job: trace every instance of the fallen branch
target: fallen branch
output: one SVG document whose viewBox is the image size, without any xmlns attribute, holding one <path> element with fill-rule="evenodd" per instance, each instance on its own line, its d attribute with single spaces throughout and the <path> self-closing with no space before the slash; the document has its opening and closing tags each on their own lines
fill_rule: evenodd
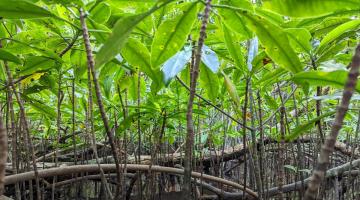
<svg viewBox="0 0 360 200">
<path fill-rule="evenodd" d="M 63 167 L 40 170 L 39 169 L 38 174 L 39 178 L 44 178 L 56 176 L 61 176 L 73 174 L 84 173 L 99 173 L 99 169 L 97 165 L 80 165 Z M 237 183 L 220 178 L 195 172 L 191 173 L 192 178 L 201 178 L 202 180 L 215 182 L 235 188 L 235 189 L 244 190 L 243 186 Z M 24 181 L 32 180 L 36 177 L 33 171 L 27 172 L 4 177 L 5 185 L 13 184 Z M 182 169 L 167 167 L 153 165 L 151 167 L 151 171 L 156 172 L 167 173 L 171 174 L 184 175 L 184 170 Z M 143 171 L 148 172 L 150 165 L 143 165 L 127 164 L 126 167 L 128 171 Z M 113 164 L 102 164 L 101 166 L 104 172 L 115 172 L 117 167 Z M 247 188 L 245 189 L 246 193 L 255 198 L 259 198 L 258 197 L 257 193 Z M 126 165 L 120 165 L 121 170 Z"/>
</svg>

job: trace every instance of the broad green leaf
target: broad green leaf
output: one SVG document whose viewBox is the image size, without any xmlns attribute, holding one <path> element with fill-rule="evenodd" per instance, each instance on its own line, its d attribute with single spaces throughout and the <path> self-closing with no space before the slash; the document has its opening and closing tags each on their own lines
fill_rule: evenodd
<svg viewBox="0 0 360 200">
<path fill-rule="evenodd" d="M 346 41 L 342 41 L 342 42 L 334 44 L 330 46 L 328 46 L 318 58 L 316 61 L 317 66 L 318 65 L 323 62 L 334 58 L 334 56 L 345 48 L 348 42 Z"/>
<path fill-rule="evenodd" d="M 200 78 L 201 88 L 202 86 L 205 90 L 207 96 L 212 102 L 216 102 L 216 98 L 218 97 L 220 87 L 219 86 L 219 79 L 217 75 L 213 73 L 211 69 L 202 64 L 200 67 L 200 72 L 201 70 L 200 76 Z"/>
<path fill-rule="evenodd" d="M 36 85 L 33 86 L 25 89 L 23 93 L 26 95 L 28 95 L 41 92 L 41 91 L 49 88 L 49 86 L 45 86 L 36 84 Z"/>
<path fill-rule="evenodd" d="M 253 74 L 260 70 L 262 67 L 269 63 L 271 63 L 271 60 L 268 59 L 266 53 L 263 51 L 261 51 L 261 52 L 257 54 L 254 58 L 252 62 L 252 69 L 251 73 Z"/>
<path fill-rule="evenodd" d="M 294 75 L 293 79 L 296 83 L 300 83 L 301 84 L 307 83 L 313 86 L 333 86 L 340 89 L 343 89 L 345 84 L 348 77 L 348 72 L 343 70 L 340 70 L 336 71 L 329 72 L 317 71 L 313 71 L 301 72 L 297 74 Z M 356 86 L 355 90 L 360 93 L 360 86 L 359 82 Z"/>
<path fill-rule="evenodd" d="M 319 24 L 317 24 L 310 29 L 310 32 L 314 34 L 314 36 L 320 36 L 328 33 L 337 27 L 351 20 L 350 18 L 346 17 L 328 17 L 330 18 L 326 18 Z"/>
<path fill-rule="evenodd" d="M 1 0 L 0 3 L 0 20 L 1 18 L 10 19 L 24 19 L 35 18 L 50 17 L 54 16 L 51 12 L 28 1 L 24 0 Z"/>
<path fill-rule="evenodd" d="M 297 167 L 292 165 L 284 165 L 284 168 L 288 169 L 294 172 L 297 172 Z"/>
<path fill-rule="evenodd" d="M 152 69 L 150 62 L 150 54 L 148 50 L 145 45 L 138 40 L 133 38 L 130 38 L 126 44 L 122 51 L 122 55 L 128 63 L 130 63 L 132 66 L 137 67 L 148 76 L 155 82 L 158 84 L 162 83 L 161 82 L 161 74 L 159 70 L 156 70 Z"/>
<path fill-rule="evenodd" d="M 236 33 L 233 32 L 223 24 L 222 25 L 222 29 L 224 33 L 224 39 L 227 49 L 228 50 L 230 55 L 234 61 L 235 65 L 240 69 L 245 70 L 243 69 L 247 69 L 245 66 L 245 61 L 242 54 L 241 49 L 240 43 L 237 37 Z"/>
<path fill-rule="evenodd" d="M 21 60 L 16 56 L 9 52 L 3 49 L 0 49 L 0 60 L 2 60 L 12 62 L 19 64 L 21 64 Z"/>
<path fill-rule="evenodd" d="M 263 77 L 256 82 L 256 85 L 267 86 L 272 85 L 272 83 L 276 82 L 282 75 L 286 74 L 287 71 L 282 68 L 278 68 L 274 70 L 272 70 L 263 75 Z"/>
<path fill-rule="evenodd" d="M 270 10 L 277 12 L 281 14 L 293 17 L 304 17 L 319 16 L 332 13 L 337 11 L 344 10 L 352 10 L 360 8 L 360 1 L 358 0 L 301 0 L 264 0 L 264 6 Z"/>
<path fill-rule="evenodd" d="M 92 20 L 93 20 L 97 23 L 101 24 L 107 22 L 111 15 L 111 9 L 108 3 L 104 2 L 101 2 L 90 12 L 90 16 Z"/>
<path fill-rule="evenodd" d="M 33 109 L 39 112 L 44 115 L 48 116 L 50 118 L 55 119 L 56 117 L 56 113 L 53 107 L 48 106 L 42 102 L 36 100 L 26 95 L 22 95 L 22 98 L 27 101 L 26 102 L 30 104 Z"/>
<path fill-rule="evenodd" d="M 304 134 L 310 129 L 314 126 L 314 123 L 326 117 L 333 116 L 331 115 L 335 114 L 335 111 L 331 111 L 319 116 L 305 123 L 300 125 L 293 130 L 292 129 L 291 134 L 285 136 L 285 139 L 288 141 L 292 141 L 296 139 L 300 136 Z"/>
<path fill-rule="evenodd" d="M 208 47 L 209 46 L 204 45 L 202 49 L 202 54 L 201 59 L 204 64 L 214 73 L 217 73 L 220 67 L 220 63 L 218 58 L 215 52 Z"/>
<path fill-rule="evenodd" d="M 356 31 L 360 28 L 360 20 L 352 20 L 354 21 L 350 21 L 339 26 L 327 34 L 321 41 L 317 51 L 318 53 L 323 51 L 327 46 L 329 44 L 339 39 L 343 39 L 344 35 L 346 38 L 347 33 L 351 32 Z"/>
<path fill-rule="evenodd" d="M 134 74 L 130 79 L 129 91 L 129 95 L 130 99 L 134 101 L 138 99 L 138 97 L 139 91 L 140 93 L 140 98 L 145 95 L 146 87 L 145 81 L 142 75 L 140 78 L 140 82 L 138 80 L 138 74 Z M 138 84 L 138 83 L 140 83 L 140 87 Z M 140 89 L 140 91 L 139 90 L 137 89 Z"/>
<path fill-rule="evenodd" d="M 56 117 L 56 113 L 52 107 L 45 105 L 47 104 L 41 103 L 40 103 L 33 101 L 34 102 L 29 102 L 32 108 L 36 110 L 42 114 L 47 116 L 53 119 L 57 118 Z"/>
<path fill-rule="evenodd" d="M 237 11 L 242 13 L 247 22 L 249 28 L 255 32 L 259 39 L 261 43 L 265 48 L 265 51 L 271 59 L 281 67 L 291 72 L 296 73 L 302 71 L 302 65 L 298 57 L 291 47 L 288 40 L 286 32 L 280 27 L 270 22 L 264 18 L 257 16 L 246 11 Z"/>
<path fill-rule="evenodd" d="M 96 38 L 97 42 L 103 43 L 104 42 L 108 39 L 110 34 L 111 34 L 111 30 L 106 26 L 102 24 L 100 24 L 90 19 L 86 22 L 88 22 L 89 32 Z"/>
<path fill-rule="evenodd" d="M 290 28 L 284 30 L 286 31 L 291 45 L 295 51 L 301 53 L 301 52 L 305 52 L 309 54 L 312 48 L 310 43 L 311 39 L 311 35 L 309 31 L 303 28 Z"/>
<path fill-rule="evenodd" d="M 183 47 L 194 23 L 197 18 L 197 3 L 190 3 L 184 7 L 184 9 L 175 18 L 164 21 L 159 27 L 156 32 L 153 41 L 151 49 L 151 63 L 154 68 L 159 66 L 171 57 Z"/>
<path fill-rule="evenodd" d="M 28 47 L 34 50 L 43 56 L 46 57 L 50 58 L 60 63 L 62 63 L 64 62 L 56 53 L 49 49 L 44 48 L 40 48 L 31 44 L 28 44 L 24 42 L 17 40 L 13 39 L 9 39 L 12 41 Z"/>
<path fill-rule="evenodd" d="M 70 56 L 71 63 L 74 69 L 74 75 L 77 80 L 79 80 L 87 70 L 87 64 L 86 53 L 83 51 L 76 50 L 72 50 Z"/>
<path fill-rule="evenodd" d="M 112 33 L 96 55 L 96 67 L 98 68 L 111 60 L 118 54 L 127 42 L 128 38 L 132 31 L 137 25 L 139 23 L 148 16 L 171 1 L 170 0 L 161 4 L 157 4 L 152 8 L 148 11 L 144 13 L 126 17 L 119 19 L 114 26 Z"/>
<path fill-rule="evenodd" d="M 255 13 L 260 16 L 263 17 L 272 23 L 277 25 L 280 26 L 284 24 L 285 23 L 284 20 L 284 16 L 281 15 L 270 11 L 259 8 L 255 8 Z"/>
<path fill-rule="evenodd" d="M 270 96 L 266 94 L 265 93 L 264 98 L 266 102 L 268 106 L 269 104 L 269 107 L 273 110 L 277 110 L 279 107 L 277 103 L 274 98 Z"/>
<path fill-rule="evenodd" d="M 185 50 L 179 52 L 165 62 L 161 70 L 162 70 L 163 74 L 163 80 L 166 86 L 167 85 L 168 85 L 171 80 L 186 67 L 186 64 L 190 61 L 192 52 L 191 49 L 191 47 L 185 47 Z"/>
<path fill-rule="evenodd" d="M 226 89 L 228 92 L 231 98 L 237 107 L 239 108 L 241 107 L 240 98 L 238 94 L 235 86 L 228 76 L 224 73 L 222 73 L 224 77 L 224 80 Z"/>
<path fill-rule="evenodd" d="M 238 33 L 240 38 L 238 39 L 243 40 L 250 39 L 252 36 L 253 35 L 249 29 L 246 25 L 244 18 L 242 17 L 240 13 L 233 11 L 235 10 L 225 9 L 221 9 L 220 11 L 220 15 L 224 24 L 228 27 L 227 28 Z"/>
<path fill-rule="evenodd" d="M 31 56 L 27 58 L 24 64 L 24 68 L 20 71 L 20 75 L 28 75 L 33 73 L 37 71 L 49 69 L 49 68 L 54 67 L 55 63 L 55 61 L 51 59 L 45 57 L 39 56 Z"/>
<path fill-rule="evenodd" d="M 127 41 L 130 34 L 136 25 L 142 20 L 150 14 L 151 13 L 143 13 L 145 14 L 141 14 L 122 18 L 116 22 L 116 23 L 112 31 L 112 33 L 99 51 L 96 56 L 96 67 L 98 68 L 109 61 L 113 59 L 120 51 L 123 48 Z"/>
</svg>

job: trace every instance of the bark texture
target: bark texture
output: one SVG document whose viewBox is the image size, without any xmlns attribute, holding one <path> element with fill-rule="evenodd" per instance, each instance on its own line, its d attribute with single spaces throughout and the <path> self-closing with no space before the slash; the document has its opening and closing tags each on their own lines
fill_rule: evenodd
<svg viewBox="0 0 360 200">
<path fill-rule="evenodd" d="M 337 110 L 336 114 L 335 119 L 332 125 L 330 135 L 326 139 L 324 145 L 322 146 L 317 166 L 314 170 L 306 191 L 305 196 L 305 200 L 312 200 L 317 198 L 318 190 L 321 184 L 325 177 L 327 167 L 330 161 L 330 155 L 334 152 L 335 148 L 336 140 L 343 123 L 344 118 L 349 106 L 350 100 L 354 92 L 357 82 L 357 78 L 359 74 L 360 60 L 360 43 L 356 49 L 355 54 L 352 59 L 350 66 L 350 70 L 347 81 L 344 88 L 343 95 L 341 102 Z"/>
<path fill-rule="evenodd" d="M 193 115 L 193 106 L 196 90 L 197 79 L 199 74 L 199 68 L 201 60 L 202 49 L 206 36 L 206 30 L 208 22 L 211 6 L 211 0 L 208 0 L 206 4 L 205 10 L 204 12 L 202 24 L 200 32 L 200 36 L 198 42 L 197 51 L 196 49 L 194 64 L 191 70 L 191 75 L 190 92 L 188 104 L 186 117 L 187 121 L 187 129 L 186 146 L 184 164 L 185 171 L 184 178 L 184 184 L 183 193 L 184 199 L 188 200 L 191 199 L 191 179 L 192 163 L 191 165 L 192 158 L 194 139 L 194 127 L 192 115 Z"/>
<path fill-rule="evenodd" d="M 6 130 L 3 125 L 1 118 L 0 121 L 0 196 L 3 194 L 4 190 L 4 181 L 6 165 L 7 157 L 7 135 Z"/>
</svg>

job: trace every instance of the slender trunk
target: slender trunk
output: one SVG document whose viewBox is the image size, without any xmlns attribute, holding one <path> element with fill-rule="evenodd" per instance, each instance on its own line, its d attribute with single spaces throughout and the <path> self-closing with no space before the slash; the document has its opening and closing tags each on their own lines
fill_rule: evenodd
<svg viewBox="0 0 360 200">
<path fill-rule="evenodd" d="M 11 155 L 12 153 L 12 168 L 15 174 L 19 173 L 18 172 L 18 164 L 17 159 L 18 161 L 17 150 L 17 134 L 16 123 L 15 118 L 13 97 L 11 89 L 9 87 L 7 88 L 8 94 L 8 105 L 10 117 L 11 129 L 11 133 L 12 143 L 11 141 L 12 150 Z M 15 185 L 15 197 L 17 200 L 21 199 L 21 195 L 19 185 L 17 182 Z"/>
<path fill-rule="evenodd" d="M 247 111 L 248 97 L 249 79 L 246 80 L 245 93 L 245 97 L 243 109 L 243 114 L 242 119 L 244 124 L 243 129 L 243 136 L 242 140 L 244 148 L 245 150 L 247 147 L 247 134 L 245 126 L 246 126 L 247 118 Z M 247 173 L 248 169 L 247 160 L 247 155 L 245 152 L 244 157 L 244 178 L 243 176 L 244 191 L 246 190 L 247 184 Z M 244 196 L 243 199 L 245 198 Z"/>
<path fill-rule="evenodd" d="M 76 126 L 75 123 L 75 77 L 73 77 L 72 84 L 72 88 L 71 86 L 72 90 L 72 134 L 73 146 L 74 158 L 74 162 L 76 166 L 77 164 L 77 155 L 76 144 L 75 127 Z"/>
<path fill-rule="evenodd" d="M 317 166 L 313 171 L 312 176 L 305 194 L 305 200 L 309 200 L 316 199 L 318 191 L 320 185 L 324 179 L 328 164 L 329 164 L 329 157 L 333 152 L 337 137 L 342 126 L 345 115 L 347 112 L 350 102 L 350 100 L 354 92 L 357 82 L 357 78 L 359 74 L 360 60 L 360 43 L 356 49 L 355 54 L 352 59 L 350 66 L 350 71 L 344 89 L 342 99 L 340 105 L 337 109 L 335 119 L 331 128 L 330 135 L 326 139 L 324 145 L 322 146 Z"/>
<path fill-rule="evenodd" d="M 200 37 L 199 37 L 197 49 L 194 62 L 194 66 L 192 67 L 191 74 L 192 72 L 190 87 L 190 91 L 186 117 L 187 123 L 187 129 L 186 144 L 184 164 L 185 171 L 184 174 L 184 187 L 183 189 L 184 199 L 189 200 L 191 199 L 191 179 L 192 163 L 191 165 L 192 159 L 192 152 L 194 141 L 194 127 L 192 115 L 193 113 L 193 106 L 196 89 L 196 84 L 199 72 L 199 68 L 201 60 L 202 49 L 206 36 L 206 30 L 210 13 L 211 5 L 211 0 L 208 0 L 205 9 L 201 28 L 200 33 Z"/>
<path fill-rule="evenodd" d="M 141 80 L 140 82 L 141 74 L 140 70 L 138 70 L 137 83 L 137 107 L 136 111 L 138 116 L 137 120 L 137 124 L 138 142 L 138 148 L 137 146 L 138 151 L 138 155 L 137 164 L 139 164 L 141 159 L 141 133 L 140 114 L 140 102 L 141 102 L 140 98 L 141 98 L 140 94 L 141 86 L 140 88 Z M 137 172 L 138 180 L 138 196 L 139 199 L 142 199 L 142 192 L 143 194 L 142 183 L 141 172 Z"/>
<path fill-rule="evenodd" d="M 283 198 L 282 188 L 284 184 L 285 180 L 284 165 L 285 144 L 285 108 L 283 104 L 280 109 L 280 141 L 278 154 L 279 158 L 279 163 L 278 167 L 279 171 L 278 178 L 278 187 L 280 192 L 279 195 L 279 199 L 282 200 Z M 279 90 L 280 92 L 280 87 Z"/>
<path fill-rule="evenodd" d="M 14 93 L 20 109 L 20 117 L 24 123 L 25 133 L 28 139 L 27 142 L 28 147 L 30 151 L 32 159 L 32 163 L 35 175 L 36 186 L 37 194 L 37 200 L 41 200 L 40 184 L 36 162 L 36 159 L 35 152 L 31 137 L 30 130 L 27 120 L 24 106 L 19 93 L 17 92 L 13 82 L 13 78 L 9 67 L 7 62 L 5 61 L 4 60 L 4 64 L 8 80 L 8 82 Z M 2 48 L 2 44 L 0 42 L 0 48 Z"/>
<path fill-rule="evenodd" d="M 105 112 L 104 106 L 102 101 L 102 97 L 101 93 L 100 84 L 99 85 L 97 74 L 95 70 L 95 65 L 93 57 L 91 45 L 87 26 L 86 24 L 84 11 L 80 8 L 80 18 L 82 27 L 83 35 L 84 42 L 86 50 L 88 65 L 90 69 L 92 76 L 93 81 L 94 83 L 97 100 L 98 105 L 103 123 L 111 148 L 116 167 L 117 171 L 116 170 L 117 176 L 117 183 L 118 185 L 116 191 L 115 198 L 117 198 L 119 194 L 119 184 L 121 180 L 120 169 L 117 150 L 114 141 L 113 135 L 109 125 L 109 122 Z"/>
<path fill-rule="evenodd" d="M 7 134 L 2 122 L 2 117 L 0 113 L 0 199 L 2 194 L 3 196 L 4 190 L 4 181 L 5 173 L 7 158 L 7 150 L 8 152 L 7 145 Z"/>
<path fill-rule="evenodd" d="M 61 89 L 62 79 L 62 75 L 61 66 L 59 66 L 58 75 L 58 84 L 57 103 L 57 136 L 55 150 L 55 167 L 59 166 L 58 165 L 58 159 L 59 155 L 58 153 L 59 149 L 59 145 L 61 136 L 61 105 L 64 95 L 62 90 Z M 52 188 L 52 200 L 55 200 L 55 185 L 57 181 L 57 177 L 55 176 L 53 177 Z"/>
</svg>

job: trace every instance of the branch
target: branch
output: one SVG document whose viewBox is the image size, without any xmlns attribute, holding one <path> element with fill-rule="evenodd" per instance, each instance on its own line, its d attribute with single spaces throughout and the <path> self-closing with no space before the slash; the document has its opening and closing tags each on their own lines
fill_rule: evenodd
<svg viewBox="0 0 360 200">
<path fill-rule="evenodd" d="M 351 67 L 346 83 L 344 88 L 343 95 L 340 106 L 338 107 L 335 119 L 331 129 L 330 135 L 326 139 L 324 145 L 322 146 L 317 166 L 312 175 L 305 194 L 305 200 L 311 200 L 316 199 L 319 187 L 321 183 L 324 179 L 327 167 L 330 161 L 329 160 L 330 155 L 333 153 L 336 140 L 343 123 L 344 118 L 349 106 L 350 100 L 354 92 L 355 88 L 357 84 L 357 78 L 359 74 L 360 60 L 360 43 L 356 49 L 355 54 L 350 65 Z"/>
<path fill-rule="evenodd" d="M 99 169 L 97 165 L 93 164 L 94 165 L 81 165 L 61 167 L 41 170 L 38 171 L 39 178 L 44 178 L 56 176 L 62 176 L 75 174 L 82 173 L 98 173 Z M 237 183 L 217 177 L 196 172 L 191 172 L 191 178 L 201 178 L 202 180 L 214 182 L 233 187 L 235 189 L 243 190 L 244 188 L 243 186 Z M 35 176 L 33 171 L 12 175 L 5 177 L 5 185 L 9 185 L 25 181 L 34 180 Z M 183 175 L 184 171 L 183 169 L 167 167 L 152 165 L 150 170 L 154 172 L 159 172 L 179 175 Z M 127 164 L 126 167 L 128 171 L 143 171 L 148 172 L 150 166 L 148 165 Z M 102 164 L 101 167 L 105 172 L 115 172 L 117 167 L 113 164 Z M 258 197 L 257 193 L 250 189 L 246 188 L 246 193 L 255 198 Z M 126 165 L 120 165 L 120 168 L 124 168 Z"/>
<path fill-rule="evenodd" d="M 249 130 L 254 131 L 255 131 L 255 129 L 244 125 L 244 123 L 238 120 L 231 116 L 231 115 L 220 108 L 212 103 L 208 100 L 202 96 L 196 93 L 195 92 L 195 96 L 196 96 L 202 100 L 206 103 L 214 108 L 232 120 L 242 126 Z M 190 90 L 190 89 L 180 78 L 176 76 L 176 78 L 182 86 L 186 88 L 189 92 Z"/>
</svg>

